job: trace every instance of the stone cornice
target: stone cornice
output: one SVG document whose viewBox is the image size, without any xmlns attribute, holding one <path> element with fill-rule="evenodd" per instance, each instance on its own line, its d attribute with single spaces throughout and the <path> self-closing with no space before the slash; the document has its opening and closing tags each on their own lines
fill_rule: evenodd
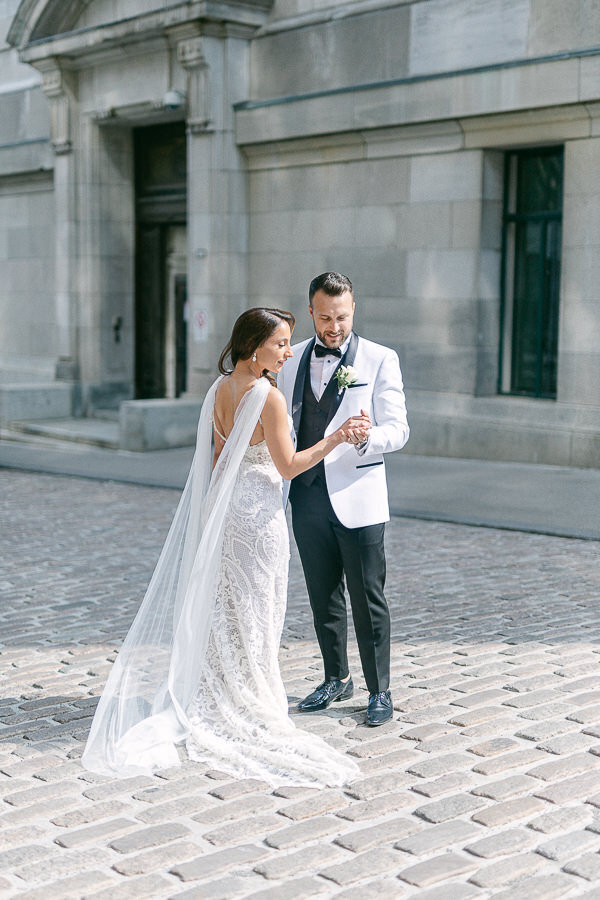
<svg viewBox="0 0 600 900">
<path fill-rule="evenodd" d="M 399 124 L 379 128 L 352 130 L 324 135 L 309 135 L 275 141 L 256 141 L 245 145 L 238 141 L 247 159 L 249 170 L 257 170 L 369 160 L 380 158 L 454 152 L 460 150 L 501 149 L 506 147 L 549 144 L 591 137 L 600 134 L 600 103 L 579 103 L 557 107 L 462 118 Z"/>
<path fill-rule="evenodd" d="M 600 47 L 579 54 L 539 60 L 521 65 L 496 66 L 449 73 L 433 77 L 424 76 L 399 79 L 393 82 L 343 87 L 313 94 L 262 101 L 247 101 L 234 105 L 237 143 L 242 146 L 283 142 L 320 136 L 446 121 L 476 123 L 463 126 L 477 142 L 484 139 L 484 132 L 494 132 L 500 115 L 520 119 L 502 126 L 519 142 L 523 118 L 533 127 L 538 140 L 559 139 L 558 117 L 570 122 L 568 133 L 578 137 L 592 126 L 588 106 L 599 99 L 596 74 Z"/>
<path fill-rule="evenodd" d="M 21 60 L 35 66 L 37 62 L 49 56 L 67 58 L 74 62 L 102 50 L 137 43 L 168 30 L 196 22 L 204 33 L 217 31 L 223 36 L 250 36 L 263 24 L 273 0 L 196 0 L 192 0 L 130 18 L 79 29 L 75 28 L 77 20 L 89 0 L 74 0 L 70 4 L 60 0 L 22 0 L 7 36 L 8 42 L 19 49 Z"/>
</svg>

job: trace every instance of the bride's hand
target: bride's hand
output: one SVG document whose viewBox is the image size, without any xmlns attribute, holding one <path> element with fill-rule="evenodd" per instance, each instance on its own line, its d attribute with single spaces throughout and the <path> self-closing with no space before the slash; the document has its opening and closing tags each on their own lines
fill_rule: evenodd
<svg viewBox="0 0 600 900">
<path fill-rule="evenodd" d="M 367 415 L 361 414 L 362 415 L 350 417 L 338 430 L 343 442 L 351 443 L 357 445 L 362 443 L 368 439 L 370 427 L 371 427 L 370 419 Z"/>
</svg>

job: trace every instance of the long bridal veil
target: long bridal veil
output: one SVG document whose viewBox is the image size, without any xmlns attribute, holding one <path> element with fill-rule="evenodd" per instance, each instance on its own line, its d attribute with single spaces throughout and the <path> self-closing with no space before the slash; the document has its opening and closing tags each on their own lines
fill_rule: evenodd
<svg viewBox="0 0 600 900">
<path fill-rule="evenodd" d="M 99 774 L 126 776 L 180 764 L 176 745 L 191 733 L 187 711 L 199 681 L 209 639 L 226 515 L 240 465 L 265 402 L 270 386 L 266 378 L 259 379 L 243 398 L 238 408 L 234 426 L 212 474 L 212 417 L 219 377 L 207 393 L 199 420 L 196 450 L 189 475 L 157 565 L 142 603 L 112 669 L 97 709 L 82 760 L 84 767 Z"/>
</svg>

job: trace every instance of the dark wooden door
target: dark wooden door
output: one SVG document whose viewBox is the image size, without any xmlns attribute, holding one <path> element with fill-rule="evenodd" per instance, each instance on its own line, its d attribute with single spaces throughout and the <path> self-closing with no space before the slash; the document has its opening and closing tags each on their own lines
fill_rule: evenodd
<svg viewBox="0 0 600 900">
<path fill-rule="evenodd" d="M 165 396 L 165 366 L 164 351 L 166 318 L 164 280 L 164 228 L 157 224 L 139 224 L 137 228 L 136 279 L 136 397 L 140 399 L 161 398 Z"/>
<path fill-rule="evenodd" d="M 171 394 L 175 380 L 175 396 L 179 395 L 185 388 L 185 330 L 183 325 L 166 324 L 171 314 L 167 266 L 168 227 L 186 223 L 187 191 L 186 132 L 184 122 L 138 128 L 133 131 L 136 180 L 136 329 L 135 354 L 136 398 L 165 398 L 168 386 Z M 174 380 L 171 366 L 167 378 L 167 361 L 166 344 L 168 331 L 170 341 L 175 340 L 176 371 Z M 181 300 L 174 300 L 181 305 L 181 315 L 175 314 L 176 324 L 183 320 L 183 305 L 185 301 L 185 282 L 174 290 Z"/>
<path fill-rule="evenodd" d="M 175 382 L 176 396 L 178 397 L 187 390 L 187 329 L 186 312 L 187 290 L 187 276 L 178 274 L 175 278 L 175 319 L 176 333 L 175 337 L 176 345 L 176 373 Z"/>
</svg>

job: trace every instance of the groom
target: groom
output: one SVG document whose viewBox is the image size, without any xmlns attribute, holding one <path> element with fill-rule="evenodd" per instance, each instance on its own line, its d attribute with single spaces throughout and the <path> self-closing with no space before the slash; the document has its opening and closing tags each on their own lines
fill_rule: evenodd
<svg viewBox="0 0 600 900">
<path fill-rule="evenodd" d="M 298 710 L 313 711 L 327 708 L 331 703 L 353 697 L 353 684 L 347 660 L 347 623 L 344 578 L 348 589 L 362 666 L 369 693 L 366 723 L 376 727 L 392 717 L 393 709 L 390 691 L 390 616 L 384 593 L 385 574 L 384 529 L 389 513 L 383 454 L 403 448 L 409 436 L 401 372 L 395 351 L 358 337 L 352 330 L 355 305 L 351 281 L 339 273 L 325 273 L 314 278 L 309 287 L 309 310 L 316 336 L 294 347 L 294 358 L 288 360 L 279 377 L 278 386 L 285 395 L 292 418 L 298 451 L 313 445 L 350 416 L 364 414 L 372 424 L 367 439 L 357 434 L 355 445 L 342 443 L 317 465 L 291 482 L 292 525 L 304 572 L 318 641 L 324 661 L 325 681 L 298 704 Z"/>
</svg>

